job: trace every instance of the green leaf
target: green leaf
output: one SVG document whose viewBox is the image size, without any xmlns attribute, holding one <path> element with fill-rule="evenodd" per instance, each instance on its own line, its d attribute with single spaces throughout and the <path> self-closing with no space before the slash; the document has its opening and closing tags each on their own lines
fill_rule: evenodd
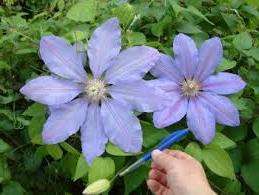
<svg viewBox="0 0 259 195">
<path fill-rule="evenodd" d="M 79 157 L 80 153 L 80 152 L 72 146 L 66 142 L 62 142 L 61 144 L 60 142 L 60 145 L 63 149 L 72 154 L 78 155 Z"/>
<path fill-rule="evenodd" d="M 71 154 L 72 153 L 67 153 L 67 155 L 66 153 L 62 159 L 61 158 L 60 164 L 61 170 L 64 176 L 73 178 L 75 173 L 76 168 L 79 156 L 78 158 L 77 154 L 76 156 Z"/>
<path fill-rule="evenodd" d="M 241 174 L 245 181 L 248 186 L 254 191 L 258 193 L 259 193 L 259 187 L 258 183 L 259 179 L 259 173 L 258 169 L 259 165 L 259 160 L 251 162 L 247 164 L 242 165 Z"/>
<path fill-rule="evenodd" d="M 207 17 L 202 14 L 199 10 L 192 6 L 188 6 L 188 8 L 186 9 L 184 9 L 192 14 L 197 16 L 201 18 L 212 25 L 214 25 L 214 23 L 207 19 Z"/>
<path fill-rule="evenodd" d="M 44 115 L 39 115 L 41 116 L 36 116 L 32 118 L 28 127 L 28 132 L 30 139 L 31 137 L 31 142 L 35 144 L 43 144 L 42 137 L 41 133 L 42 133 L 43 126 L 46 120 Z"/>
<path fill-rule="evenodd" d="M 180 14 L 178 13 L 180 13 L 185 9 L 176 3 L 178 2 L 173 1 L 169 1 L 169 2 L 172 7 L 176 17 Z"/>
<path fill-rule="evenodd" d="M 4 182 L 10 179 L 11 178 L 11 174 L 8 166 L 6 158 L 0 155 L 0 185 L 3 181 Z"/>
<path fill-rule="evenodd" d="M 177 31 L 182 33 L 193 34 L 201 33 L 202 31 L 196 26 L 191 23 L 187 22 L 183 22 L 185 21 L 178 23 L 176 27 Z"/>
<path fill-rule="evenodd" d="M 23 115 L 30 116 L 32 116 L 33 117 L 30 122 L 28 128 L 28 133 L 32 143 L 36 144 L 40 144 L 44 143 L 42 141 L 41 131 L 42 133 L 43 124 L 44 124 L 46 119 L 45 118 L 46 111 L 45 106 L 41 105 L 43 104 L 33 103 L 28 109 L 24 111 Z"/>
<path fill-rule="evenodd" d="M 222 16 L 227 25 L 231 31 L 236 31 L 234 30 L 238 27 L 239 21 L 236 15 L 232 14 L 229 14 L 221 13 Z"/>
<path fill-rule="evenodd" d="M 259 137 L 259 118 L 256 118 L 253 123 L 253 127 L 252 128 L 256 136 Z"/>
<path fill-rule="evenodd" d="M 259 48 L 252 48 L 246 53 L 248 56 L 252 56 L 255 60 L 259 61 Z"/>
<path fill-rule="evenodd" d="M 73 179 L 75 181 L 80 178 L 84 177 L 88 173 L 89 167 L 83 155 L 81 154 L 78 160 L 75 172 Z"/>
<path fill-rule="evenodd" d="M 26 109 L 23 113 L 23 115 L 34 117 L 39 116 L 45 115 L 46 109 L 45 111 L 45 106 L 41 104 L 37 103 L 35 103 L 33 104 Z"/>
<path fill-rule="evenodd" d="M 236 180 L 232 180 L 234 181 L 229 181 L 226 185 L 223 190 L 224 193 L 231 195 L 231 194 L 234 195 L 240 194 L 241 190 L 241 185 L 240 181 Z"/>
<path fill-rule="evenodd" d="M 144 45 L 146 42 L 146 38 L 144 34 L 139 32 L 130 32 L 126 34 L 126 37 L 128 41 L 130 47 L 131 46 L 140 45 Z"/>
<path fill-rule="evenodd" d="M 219 132 L 216 132 L 216 134 L 212 142 L 211 143 L 212 145 L 215 144 L 222 148 L 223 149 L 231 149 L 236 147 L 236 143 L 223 134 Z"/>
<path fill-rule="evenodd" d="M 246 50 L 251 48 L 252 46 L 252 39 L 249 33 L 247 32 L 243 32 L 239 34 L 234 37 L 233 41 L 233 45 L 239 50 Z"/>
<path fill-rule="evenodd" d="M 11 149 L 10 145 L 5 142 L 5 141 L 0 138 L 0 153 L 4 153 L 10 150 Z"/>
<path fill-rule="evenodd" d="M 129 25 L 134 18 L 135 14 L 135 10 L 133 6 L 127 3 L 124 3 L 122 4 L 117 7 L 113 9 L 112 10 L 113 15 L 119 19 L 121 23 L 125 26 Z"/>
<path fill-rule="evenodd" d="M 205 163 L 210 170 L 216 174 L 220 176 L 232 179 L 236 178 L 235 177 L 234 170 L 233 166 L 232 161 L 227 152 L 221 148 L 217 146 L 210 147 L 212 146 L 206 146 L 202 151 L 202 156 Z"/>
<path fill-rule="evenodd" d="M 259 6 L 259 2 L 256 0 L 246 0 L 244 1 L 256 8 L 258 8 Z"/>
<path fill-rule="evenodd" d="M 88 177 L 89 182 L 91 183 L 100 179 L 109 179 L 114 175 L 115 171 L 115 164 L 113 160 L 111 158 L 107 157 L 97 157 L 95 159 L 90 167 Z"/>
<path fill-rule="evenodd" d="M 147 166 L 141 166 L 141 167 L 125 176 L 124 179 L 125 189 L 125 193 L 123 194 L 127 195 L 131 193 L 133 191 L 138 187 L 146 180 L 149 169 Z"/>
<path fill-rule="evenodd" d="M 223 59 L 221 63 L 217 68 L 216 71 L 219 72 L 220 72 L 234 68 L 236 65 L 236 61 L 232 61 L 224 58 Z"/>
<path fill-rule="evenodd" d="M 6 185 L 4 186 L 2 191 L 1 195 L 24 195 L 25 191 L 25 189 L 17 182 L 11 181 Z"/>
<path fill-rule="evenodd" d="M 0 70 L 10 70 L 11 68 L 11 66 L 6 62 L 2 60 L 0 60 Z"/>
<path fill-rule="evenodd" d="M 165 137 L 169 135 L 169 133 L 164 129 L 157 129 L 150 123 L 143 121 L 141 121 L 141 123 L 143 134 L 143 146 L 147 148 L 153 147 L 154 146 L 159 142 Z"/>
<path fill-rule="evenodd" d="M 187 153 L 199 161 L 202 161 L 202 151 L 198 143 L 194 142 L 191 142 L 186 146 L 185 151 Z"/>
<path fill-rule="evenodd" d="M 59 145 L 55 144 L 57 145 L 47 145 L 46 147 L 48 154 L 52 156 L 53 158 L 53 159 L 57 160 L 62 158 L 63 154 L 63 152 L 61 148 L 60 149 Z"/>
<path fill-rule="evenodd" d="M 251 161 L 255 160 L 259 160 L 259 138 L 255 138 L 250 140 L 246 143 L 245 151 L 246 155 L 246 158 L 250 160 Z"/>
<path fill-rule="evenodd" d="M 168 28 L 168 27 L 172 22 L 172 18 L 168 16 L 165 16 L 162 20 L 156 23 L 152 24 L 151 29 L 152 34 L 158 37 L 162 36 L 163 35 L 166 28 Z"/>
<path fill-rule="evenodd" d="M 240 146 L 239 144 L 238 147 L 233 149 L 229 151 L 229 154 L 232 160 L 235 173 L 239 173 L 241 168 L 242 163 L 243 153 L 242 155 L 243 150 Z"/>
<path fill-rule="evenodd" d="M 244 139 L 245 139 L 245 138 L 247 134 L 247 130 L 246 126 L 241 126 L 237 127 L 226 127 L 224 130 L 224 134 L 230 138 L 232 140 L 236 142 L 240 141 Z"/>
<path fill-rule="evenodd" d="M 106 152 L 112 155 L 117 156 L 130 156 L 135 155 L 137 154 L 127 153 L 123 152 L 120 148 L 109 142 L 106 146 Z"/>
<path fill-rule="evenodd" d="M 77 22 L 88 22 L 93 21 L 97 13 L 97 1 L 93 0 L 82 0 L 77 3 L 70 8 L 66 16 L 68 18 Z"/>
</svg>

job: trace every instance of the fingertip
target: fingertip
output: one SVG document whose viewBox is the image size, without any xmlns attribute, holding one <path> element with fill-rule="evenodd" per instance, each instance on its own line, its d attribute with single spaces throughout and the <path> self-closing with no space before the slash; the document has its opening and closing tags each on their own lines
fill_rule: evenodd
<svg viewBox="0 0 259 195">
<path fill-rule="evenodd" d="M 153 159 L 156 159 L 159 155 L 163 154 L 162 153 L 160 150 L 156 149 L 154 150 L 153 150 L 151 154 Z"/>
</svg>

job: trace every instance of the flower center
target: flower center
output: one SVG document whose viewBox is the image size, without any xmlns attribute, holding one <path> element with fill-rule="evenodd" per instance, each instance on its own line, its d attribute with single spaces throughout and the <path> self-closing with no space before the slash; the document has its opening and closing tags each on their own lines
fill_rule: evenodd
<svg viewBox="0 0 259 195">
<path fill-rule="evenodd" d="M 97 102 L 101 100 L 106 98 L 107 94 L 107 90 L 105 82 L 101 80 L 97 79 L 92 79 L 94 80 L 88 80 L 86 85 L 85 90 L 87 97 L 91 100 L 89 101 Z"/>
<path fill-rule="evenodd" d="M 181 90 L 182 88 L 183 95 L 188 96 L 196 96 L 198 93 L 200 89 L 200 85 L 199 84 L 196 80 L 188 79 L 186 81 L 185 79 L 182 83 L 182 85 Z"/>
</svg>

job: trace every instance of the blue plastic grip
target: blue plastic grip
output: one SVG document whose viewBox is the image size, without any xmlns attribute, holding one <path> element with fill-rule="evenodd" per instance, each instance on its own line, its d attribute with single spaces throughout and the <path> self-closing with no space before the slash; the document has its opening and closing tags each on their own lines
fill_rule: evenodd
<svg viewBox="0 0 259 195">
<path fill-rule="evenodd" d="M 176 142 L 180 141 L 181 139 L 189 133 L 189 130 L 187 129 L 182 129 L 184 130 L 179 130 L 174 132 L 162 140 L 159 144 L 155 149 L 161 150 L 161 151 L 165 149 L 170 147 L 170 146 Z M 151 155 L 152 151 L 147 153 L 140 159 L 143 159 L 143 161 L 147 161 L 151 159 Z"/>
</svg>

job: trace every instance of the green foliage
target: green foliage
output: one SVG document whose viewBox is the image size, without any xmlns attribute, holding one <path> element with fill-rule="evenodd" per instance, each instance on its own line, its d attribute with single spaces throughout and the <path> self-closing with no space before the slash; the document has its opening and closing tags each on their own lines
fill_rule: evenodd
<svg viewBox="0 0 259 195">
<path fill-rule="evenodd" d="M 139 185 L 143 183 L 147 177 L 148 169 L 149 171 L 148 167 L 144 166 L 141 167 L 137 169 L 138 170 L 129 174 L 124 177 L 125 190 L 124 194 L 127 195 L 129 194 L 136 189 Z"/>
<path fill-rule="evenodd" d="M 202 152 L 202 157 L 206 165 L 211 171 L 220 176 L 225 177 L 232 179 L 234 179 L 234 170 L 233 165 L 231 159 L 226 151 L 217 146 L 209 146 L 211 147 L 206 147 Z"/>
<path fill-rule="evenodd" d="M 73 176 L 74 181 L 78 179 L 83 177 L 84 176 L 88 173 L 89 167 L 85 160 L 84 156 L 82 155 L 81 154 L 78 160 L 75 172 L 74 177 Z"/>
<path fill-rule="evenodd" d="M 106 146 L 106 152 L 112 155 L 117 156 L 131 156 L 136 154 L 127 153 L 123 152 L 120 148 L 116 146 L 111 143 L 108 143 Z"/>
<path fill-rule="evenodd" d="M 199 161 L 202 161 L 202 151 L 198 143 L 194 142 L 191 142 L 186 146 L 185 151 L 185 152 L 192 156 Z"/>
<path fill-rule="evenodd" d="M 67 16 L 68 18 L 77 22 L 88 22 L 93 21 L 97 13 L 97 6 L 96 1 L 92 0 L 84 0 L 82 1 L 81 1 L 72 6 L 67 13 Z"/>
<path fill-rule="evenodd" d="M 218 126 L 220 130 L 211 144 L 206 147 L 196 141 L 192 135 L 171 148 L 185 151 L 200 161 L 206 167 L 206 172 L 215 191 L 220 194 L 252 194 L 259 193 L 258 183 L 259 155 L 259 109 L 259 34 L 258 29 L 259 21 L 258 0 L 231 1 L 220 0 L 204 1 L 188 0 L 184 1 L 172 0 L 161 1 L 145 0 L 132 0 L 125 3 L 118 0 L 28 0 L 24 1 L 12 0 L 4 0 L 0 7 L 0 177 L 0 194 L 81 194 L 85 186 L 97 180 L 105 178 L 112 179 L 116 173 L 136 160 L 142 154 L 132 154 L 126 153 L 110 143 L 106 144 L 106 151 L 103 156 L 96 159 L 90 167 L 87 163 L 81 153 L 80 139 L 78 135 L 71 136 L 67 141 L 56 145 L 45 145 L 42 141 L 41 132 L 49 112 L 45 106 L 27 100 L 19 93 L 19 89 L 28 81 L 40 75 L 50 74 L 38 56 L 39 42 L 42 35 L 54 34 L 65 38 L 71 43 L 79 41 L 86 45 L 93 30 L 105 20 L 112 17 L 118 17 L 121 25 L 123 49 L 132 46 L 145 44 L 156 48 L 163 52 L 171 55 L 172 39 L 177 34 L 181 32 L 186 33 L 194 39 L 198 45 L 210 37 L 217 36 L 221 38 L 224 49 L 224 58 L 215 72 L 227 71 L 239 74 L 246 81 L 247 85 L 243 91 L 230 97 L 239 110 L 241 118 L 241 125 L 237 127 Z M 113 180 L 110 194 L 146 194 L 147 189 L 144 183 L 150 167 L 144 166 L 124 177 Z M 143 131 L 143 152 L 148 151 L 172 131 L 186 126 L 184 120 L 165 129 L 158 129 L 154 128 L 150 115 L 142 113 L 140 117 Z M 79 51 L 85 51 L 85 47 L 81 47 Z"/>
<path fill-rule="evenodd" d="M 99 157 L 95 159 L 89 169 L 89 172 L 88 179 L 90 183 L 94 182 L 100 179 L 110 179 L 115 173 L 115 167 L 114 160 L 108 157 L 102 158 L 103 157 Z"/>
</svg>

